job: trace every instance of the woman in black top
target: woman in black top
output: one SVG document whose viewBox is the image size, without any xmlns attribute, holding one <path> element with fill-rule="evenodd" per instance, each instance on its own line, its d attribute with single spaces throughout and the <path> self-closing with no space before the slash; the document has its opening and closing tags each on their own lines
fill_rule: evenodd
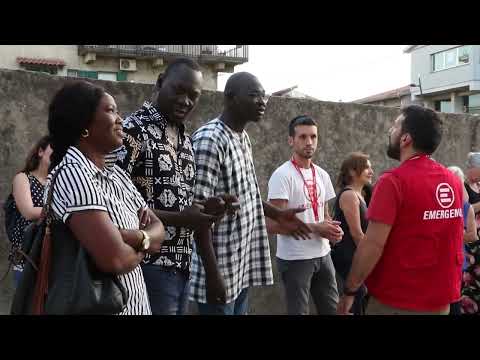
<svg viewBox="0 0 480 360">
<path fill-rule="evenodd" d="M 12 191 L 16 213 L 15 225 L 13 232 L 12 244 L 9 256 L 9 260 L 14 264 L 13 271 L 16 285 L 20 281 L 23 270 L 24 263 L 17 250 L 22 248 L 24 233 L 25 228 L 32 222 L 40 218 L 41 213 L 43 206 L 44 187 L 48 172 L 52 150 L 50 146 L 50 137 L 44 136 L 37 142 L 28 155 L 26 161 L 24 168 L 14 177 L 12 185 Z"/>
<path fill-rule="evenodd" d="M 334 211 L 334 220 L 340 221 L 344 235 L 341 241 L 334 246 L 332 252 L 332 258 L 338 275 L 338 279 L 341 283 L 345 282 L 351 267 L 353 258 L 357 245 L 364 238 L 368 223 L 366 216 L 367 208 L 362 192 L 364 186 L 371 183 L 373 176 L 373 172 L 368 155 L 359 152 L 355 152 L 348 155 L 342 164 L 336 185 L 340 188 L 336 201 Z M 363 308 L 363 299 L 366 294 L 366 287 L 362 286 L 356 296 L 351 311 L 356 315 L 360 315 L 364 313 Z M 340 291 L 344 286 L 339 286 Z"/>
</svg>

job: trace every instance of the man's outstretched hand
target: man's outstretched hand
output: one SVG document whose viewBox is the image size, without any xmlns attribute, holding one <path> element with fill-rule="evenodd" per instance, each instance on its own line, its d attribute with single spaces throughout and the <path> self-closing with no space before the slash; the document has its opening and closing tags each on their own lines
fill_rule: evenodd
<svg viewBox="0 0 480 360">
<path fill-rule="evenodd" d="M 296 216 L 297 213 L 305 212 L 306 208 L 302 207 L 296 208 L 291 208 L 279 210 L 277 217 L 275 220 L 283 228 L 292 236 L 298 240 L 305 239 L 310 239 L 310 233 L 313 232 L 311 228 Z"/>
<path fill-rule="evenodd" d="M 205 207 L 199 203 L 194 203 L 190 206 L 185 208 L 181 213 L 188 222 L 190 228 L 198 230 L 203 227 L 211 227 L 212 224 L 219 219 L 219 216 L 210 215 L 203 212 Z"/>
<path fill-rule="evenodd" d="M 202 211 L 206 214 L 215 216 L 219 218 L 223 217 L 225 214 L 230 215 L 234 215 L 239 208 L 240 208 L 240 204 L 237 197 L 232 195 L 227 194 L 223 194 L 218 196 L 212 197 L 206 200 L 200 201 L 195 201 L 194 203 L 202 208 Z"/>
</svg>

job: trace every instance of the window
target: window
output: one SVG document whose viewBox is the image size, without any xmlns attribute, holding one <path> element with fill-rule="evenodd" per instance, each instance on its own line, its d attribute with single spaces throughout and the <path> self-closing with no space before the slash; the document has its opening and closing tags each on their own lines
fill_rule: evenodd
<svg viewBox="0 0 480 360">
<path fill-rule="evenodd" d="M 480 114 L 480 94 L 469 95 L 469 101 L 468 112 L 472 114 Z"/>
<path fill-rule="evenodd" d="M 439 111 L 445 113 L 450 113 L 452 112 L 452 108 L 451 101 L 449 100 L 438 100 L 437 102 L 436 100 L 434 105 L 435 111 Z"/>
<path fill-rule="evenodd" d="M 451 49 L 434 54 L 431 55 L 432 69 L 433 72 L 442 70 L 470 63 L 471 51 L 472 47 L 469 45 L 467 46 L 463 46 Z"/>
<path fill-rule="evenodd" d="M 98 72 L 98 79 L 101 80 L 113 81 L 117 81 L 117 73 L 111 72 Z"/>
<path fill-rule="evenodd" d="M 433 57 L 433 71 L 437 71 L 445 68 L 444 55 L 444 53 L 439 53 L 432 55 Z"/>
<path fill-rule="evenodd" d="M 70 77 L 80 77 L 78 76 L 78 72 L 77 70 L 67 69 L 67 76 Z"/>
<path fill-rule="evenodd" d="M 453 67 L 456 65 L 457 49 L 455 49 L 445 52 L 445 68 L 448 68 Z"/>
<path fill-rule="evenodd" d="M 95 79 L 111 81 L 127 81 L 127 73 L 122 71 L 116 72 L 107 72 L 87 71 L 72 69 L 67 69 L 67 77 L 75 77 Z"/>
<path fill-rule="evenodd" d="M 98 73 L 95 71 L 87 71 L 72 69 L 67 69 L 67 76 L 72 77 L 88 78 L 93 79 L 98 79 Z"/>
</svg>

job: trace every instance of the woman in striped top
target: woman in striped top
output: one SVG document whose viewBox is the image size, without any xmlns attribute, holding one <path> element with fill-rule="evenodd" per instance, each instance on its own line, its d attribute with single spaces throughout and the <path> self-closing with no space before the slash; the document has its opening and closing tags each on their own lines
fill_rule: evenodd
<svg viewBox="0 0 480 360">
<path fill-rule="evenodd" d="M 165 235 L 163 224 L 146 206 L 145 202 L 123 170 L 110 162 L 106 162 L 106 155 L 122 145 L 122 120 L 118 113 L 114 99 L 101 88 L 84 81 L 78 81 L 66 85 L 56 94 L 49 107 L 48 127 L 52 141 L 51 170 L 45 190 L 45 200 L 48 193 L 52 175 L 59 171 L 53 190 L 52 207 L 55 217 L 65 223 L 92 258 L 100 270 L 107 273 L 118 274 L 120 280 L 126 288 L 129 296 L 126 308 L 121 314 L 142 315 L 150 315 L 151 311 L 142 272 L 139 265 L 146 253 L 157 253 Z"/>
</svg>

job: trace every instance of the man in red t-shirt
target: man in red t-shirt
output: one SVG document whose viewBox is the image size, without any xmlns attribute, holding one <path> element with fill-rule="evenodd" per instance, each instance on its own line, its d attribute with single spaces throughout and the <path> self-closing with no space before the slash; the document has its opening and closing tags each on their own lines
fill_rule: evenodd
<svg viewBox="0 0 480 360">
<path fill-rule="evenodd" d="M 463 232 L 462 207 L 462 184 L 452 173 L 429 157 L 439 145 L 442 135 L 442 123 L 435 111 L 416 105 L 405 107 L 395 121 L 389 132 L 388 156 L 401 162 L 399 166 L 384 173 L 376 184 L 368 211 L 369 223 L 365 239 L 359 244 L 353 260 L 352 268 L 345 284 L 344 295 L 338 304 L 337 313 L 348 315 L 356 293 L 364 281 L 371 296 L 366 314 L 449 314 L 449 304 L 459 300 L 460 294 L 460 281 L 463 258 L 462 248 Z"/>
</svg>

